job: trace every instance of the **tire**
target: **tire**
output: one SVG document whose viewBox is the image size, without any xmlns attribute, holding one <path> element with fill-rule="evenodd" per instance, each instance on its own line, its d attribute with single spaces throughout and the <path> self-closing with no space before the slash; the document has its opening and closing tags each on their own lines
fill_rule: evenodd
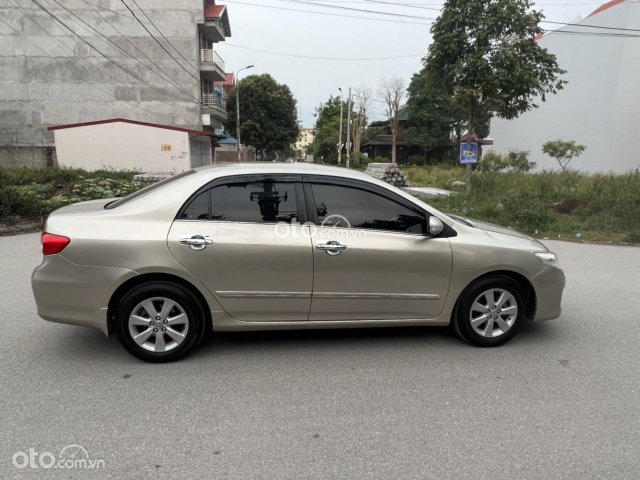
<svg viewBox="0 0 640 480">
<path fill-rule="evenodd" d="M 116 332 L 123 347 L 132 355 L 147 362 L 160 363 L 175 361 L 184 357 L 194 350 L 202 339 L 205 330 L 204 313 L 200 304 L 194 295 L 188 290 L 176 284 L 165 282 L 154 282 L 137 286 L 122 298 L 116 310 Z"/>
<path fill-rule="evenodd" d="M 453 326 L 457 334 L 469 344 L 481 347 L 492 347 L 502 345 L 516 335 L 525 317 L 525 306 L 520 286 L 513 280 L 507 277 L 499 276 L 491 276 L 479 280 L 470 285 L 462 294 L 454 311 Z"/>
</svg>

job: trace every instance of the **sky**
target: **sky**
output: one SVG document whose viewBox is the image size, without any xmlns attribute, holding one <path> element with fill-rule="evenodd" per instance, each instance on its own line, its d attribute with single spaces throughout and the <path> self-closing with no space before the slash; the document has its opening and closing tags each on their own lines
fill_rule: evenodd
<svg viewBox="0 0 640 480">
<path fill-rule="evenodd" d="M 432 21 L 416 17 L 436 18 L 444 1 L 432 0 L 389 0 L 380 3 L 369 0 L 218 0 L 217 3 L 227 5 L 233 35 L 225 41 L 216 45 L 216 49 L 225 61 L 227 71 L 234 71 L 252 64 L 254 68 L 240 72 L 240 79 L 247 75 L 269 73 L 280 83 L 288 84 L 297 100 L 299 120 L 303 128 L 313 127 L 315 109 L 331 95 L 339 96 L 341 87 L 346 98 L 349 87 L 355 89 L 366 87 L 372 90 L 374 99 L 381 100 L 380 87 L 381 79 L 399 76 L 408 84 L 412 75 L 421 68 L 421 58 L 425 56 L 430 40 L 429 28 Z M 579 16 L 585 17 L 605 1 L 538 0 L 535 8 L 544 12 L 546 20 L 570 22 Z M 373 100 L 370 110 L 370 121 L 386 119 L 384 103 Z M 374 10 L 398 16 L 379 15 L 355 11 L 315 6 L 312 2 L 354 9 Z"/>
</svg>

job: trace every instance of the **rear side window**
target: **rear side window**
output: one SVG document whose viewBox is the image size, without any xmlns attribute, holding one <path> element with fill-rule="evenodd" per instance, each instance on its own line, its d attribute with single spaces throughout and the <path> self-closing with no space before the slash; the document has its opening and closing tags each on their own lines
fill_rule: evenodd
<svg viewBox="0 0 640 480">
<path fill-rule="evenodd" d="M 194 220 L 208 220 L 210 217 L 210 209 L 209 192 L 208 190 L 198 195 L 182 213 L 179 218 L 181 219 Z"/>
<path fill-rule="evenodd" d="M 355 228 L 422 234 L 425 216 L 381 195 L 357 188 L 338 185 L 318 184 L 313 184 L 312 189 L 318 221 L 321 226 Z"/>
<path fill-rule="evenodd" d="M 157 189 L 175 181 L 188 175 L 195 173 L 195 170 L 189 170 L 170 177 L 166 179 L 143 188 L 127 196 L 106 204 L 104 208 L 109 209 L 117 208 L 117 207 Z"/>
<path fill-rule="evenodd" d="M 179 218 L 187 220 L 205 220 L 259 223 L 294 222 L 298 221 L 298 208 L 296 197 L 295 183 L 266 180 L 264 181 L 229 183 L 213 187 L 209 190 L 198 195 L 183 211 Z"/>
</svg>

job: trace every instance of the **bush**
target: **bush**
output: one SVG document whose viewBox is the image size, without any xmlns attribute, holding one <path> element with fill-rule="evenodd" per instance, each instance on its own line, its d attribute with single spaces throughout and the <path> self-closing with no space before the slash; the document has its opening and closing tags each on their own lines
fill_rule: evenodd
<svg viewBox="0 0 640 480">
<path fill-rule="evenodd" d="M 50 168 L 0 168 L 0 222 L 10 224 L 21 220 L 32 221 L 41 221 L 54 210 L 68 204 L 80 201 L 125 196 L 137 189 L 132 180 L 135 172 L 126 172 L 106 171 L 88 172 L 81 170 Z"/>
<path fill-rule="evenodd" d="M 624 241 L 630 243 L 636 243 L 640 244 L 640 228 L 634 230 L 627 233 L 624 238 Z"/>
<path fill-rule="evenodd" d="M 513 150 L 505 154 L 499 154 L 493 151 L 489 151 L 482 156 L 477 166 L 477 170 L 481 172 L 493 173 L 505 171 L 520 173 L 528 172 L 534 169 L 537 164 L 529 160 L 529 152 Z"/>
<path fill-rule="evenodd" d="M 543 236 L 600 240 L 633 242 L 640 231 L 640 171 L 617 175 L 609 174 L 584 174 L 572 170 L 561 174 L 556 172 L 543 172 L 526 174 L 511 172 L 473 174 L 470 196 L 460 193 L 444 198 L 426 200 L 440 210 L 516 228 L 535 234 L 536 229 Z M 417 186 L 430 186 L 451 189 L 452 180 L 464 180 L 464 168 L 435 166 L 431 167 L 412 167 L 405 169 L 409 180 Z M 558 208 L 573 203 L 575 208 Z"/>
</svg>

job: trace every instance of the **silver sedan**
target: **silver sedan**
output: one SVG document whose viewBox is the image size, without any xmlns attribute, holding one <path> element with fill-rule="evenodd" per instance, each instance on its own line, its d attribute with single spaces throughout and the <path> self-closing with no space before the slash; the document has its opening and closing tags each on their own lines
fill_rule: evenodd
<svg viewBox="0 0 640 480">
<path fill-rule="evenodd" d="M 40 316 L 49 321 L 94 327 L 109 335 L 115 332 L 128 352 L 146 361 L 159 362 L 177 360 L 192 351 L 208 331 L 338 328 L 421 325 L 449 325 L 469 344 L 488 347 L 500 345 L 514 336 L 524 321 L 553 319 L 560 315 L 565 278 L 555 255 L 540 242 L 511 230 L 444 214 L 404 192 L 356 171 L 305 164 L 253 164 L 206 167 L 182 173 L 124 198 L 77 203 L 55 211 L 48 217 L 42 237 L 43 261 L 33 272 L 32 285 Z"/>
</svg>

